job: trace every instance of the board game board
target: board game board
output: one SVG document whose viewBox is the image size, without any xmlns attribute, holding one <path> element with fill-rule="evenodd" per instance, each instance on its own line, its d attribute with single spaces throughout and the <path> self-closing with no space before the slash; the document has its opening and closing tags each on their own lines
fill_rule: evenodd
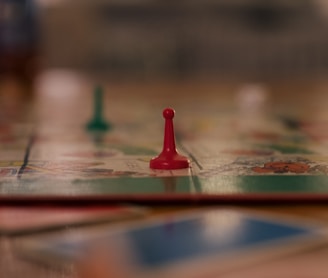
<svg viewBox="0 0 328 278">
<path fill-rule="evenodd" d="M 56 87 L 59 91 L 50 88 L 52 84 L 46 84 L 37 89 L 31 103 L 15 113 L 6 107 L 2 109 L 0 127 L 0 198 L 1 202 L 56 201 L 61 202 L 82 201 L 189 202 L 239 202 L 328 201 L 328 132 L 328 114 L 325 110 L 324 97 L 319 89 L 310 95 L 306 92 L 293 92 L 287 95 L 285 89 L 279 94 L 257 85 L 229 86 L 173 86 L 169 87 L 161 86 L 105 86 L 104 117 L 110 124 L 111 128 L 107 132 L 97 133 L 87 131 L 86 126 L 92 116 L 92 81 L 86 86 Z M 155 170 L 149 168 L 149 160 L 162 151 L 163 127 L 162 109 L 171 106 L 177 111 L 174 120 L 177 149 L 191 160 L 191 168 L 176 170 Z"/>
</svg>

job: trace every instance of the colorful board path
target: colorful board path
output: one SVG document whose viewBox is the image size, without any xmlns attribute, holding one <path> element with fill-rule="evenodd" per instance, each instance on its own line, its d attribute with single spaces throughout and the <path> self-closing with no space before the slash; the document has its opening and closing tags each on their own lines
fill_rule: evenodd
<svg viewBox="0 0 328 278">
<path fill-rule="evenodd" d="M 35 106 L 46 105 L 38 109 L 44 113 L 26 121 L 1 121 L 0 126 L 0 200 L 5 201 L 53 200 L 58 201 L 151 201 L 178 202 L 203 201 L 238 202 L 249 201 L 267 202 L 328 200 L 328 134 L 325 130 L 328 126 L 328 118 L 324 113 L 317 113 L 311 117 L 302 111 L 307 102 L 301 102 L 299 109 L 293 108 L 293 112 L 276 111 L 272 109 L 262 109 L 260 103 L 251 108 L 227 101 L 220 104 L 219 97 L 214 95 L 213 100 L 197 104 L 190 98 L 188 102 L 176 96 L 168 100 L 143 98 L 137 97 L 106 100 L 104 107 L 108 109 L 105 116 L 112 126 L 111 130 L 103 134 L 91 133 L 85 129 L 87 119 L 92 113 L 87 108 L 83 117 L 72 118 L 68 111 L 72 108 L 66 103 L 66 113 L 61 103 L 43 104 L 36 102 Z M 175 128 L 178 150 L 191 159 L 191 168 L 179 170 L 155 170 L 149 168 L 149 161 L 161 151 L 163 136 L 162 108 L 169 104 L 176 109 Z M 88 103 L 76 101 L 73 106 L 81 114 Z M 63 115 L 57 115 L 62 121 L 53 121 L 56 105 L 63 110 Z M 65 122 L 65 116 L 69 121 Z"/>
</svg>

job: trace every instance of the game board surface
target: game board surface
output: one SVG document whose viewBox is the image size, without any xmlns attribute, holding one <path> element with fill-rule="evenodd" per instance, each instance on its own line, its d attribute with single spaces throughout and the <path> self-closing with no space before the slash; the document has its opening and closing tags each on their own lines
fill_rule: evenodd
<svg viewBox="0 0 328 278">
<path fill-rule="evenodd" d="M 297 201 L 328 200 L 328 134 L 325 129 L 328 125 L 328 115 L 325 111 L 324 97 L 318 88 L 310 95 L 304 90 L 299 93 L 297 101 L 284 89 L 277 95 L 268 87 L 253 85 L 202 87 L 150 87 L 136 89 L 132 86 L 105 86 L 104 116 L 113 128 L 103 133 L 91 133 L 85 128 L 92 115 L 92 82 L 86 86 L 63 88 L 62 92 L 54 92 L 45 85 L 40 86 L 32 103 L 17 115 L 7 117 L 4 111 L 0 125 L 0 200 L 99 200 L 132 201 L 273 201 L 293 200 Z M 149 160 L 160 152 L 162 148 L 164 122 L 161 111 L 166 107 L 172 107 L 177 111 L 174 120 L 177 149 L 191 159 L 191 168 L 178 170 L 154 170 L 149 168 Z M 160 91 L 151 91 L 155 88 Z"/>
</svg>

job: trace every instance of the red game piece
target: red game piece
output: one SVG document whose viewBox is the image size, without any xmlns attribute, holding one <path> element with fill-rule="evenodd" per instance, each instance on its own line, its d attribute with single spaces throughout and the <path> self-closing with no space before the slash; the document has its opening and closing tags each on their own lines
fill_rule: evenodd
<svg viewBox="0 0 328 278">
<path fill-rule="evenodd" d="M 178 153 L 175 144 L 175 139 L 173 123 L 173 119 L 175 112 L 172 108 L 166 108 L 163 112 L 163 116 L 165 119 L 164 143 L 163 149 L 161 153 L 156 157 L 152 158 L 150 161 L 150 168 L 155 169 L 163 169 L 167 170 L 174 169 L 179 169 L 188 168 L 190 165 L 189 159 L 183 156 Z"/>
</svg>

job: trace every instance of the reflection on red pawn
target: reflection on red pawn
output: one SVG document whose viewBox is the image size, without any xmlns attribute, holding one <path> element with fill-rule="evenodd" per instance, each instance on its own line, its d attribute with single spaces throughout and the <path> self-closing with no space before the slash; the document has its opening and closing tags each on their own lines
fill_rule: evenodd
<svg viewBox="0 0 328 278">
<path fill-rule="evenodd" d="M 150 164 L 150 168 L 155 169 L 163 169 L 167 170 L 188 168 L 190 165 L 189 159 L 181 155 L 177 152 L 175 144 L 175 139 L 173 123 L 173 119 L 175 112 L 172 108 L 166 108 L 163 112 L 163 116 L 165 119 L 164 143 L 163 149 L 161 153 L 156 157 L 151 159 Z"/>
</svg>

